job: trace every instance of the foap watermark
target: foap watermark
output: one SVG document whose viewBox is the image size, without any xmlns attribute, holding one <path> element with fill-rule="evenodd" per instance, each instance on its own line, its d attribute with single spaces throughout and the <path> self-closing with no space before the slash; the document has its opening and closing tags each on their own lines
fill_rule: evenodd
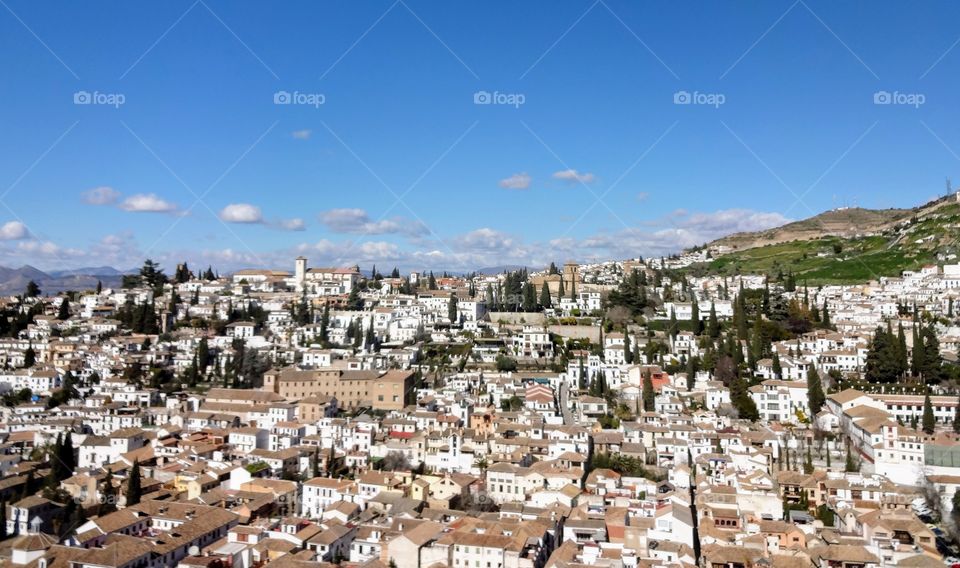
<svg viewBox="0 0 960 568">
<path fill-rule="evenodd" d="M 705 93 L 697 91 L 691 92 L 682 90 L 673 93 L 673 102 L 677 105 L 690 105 L 711 106 L 718 108 L 725 103 L 726 99 L 725 95 L 721 93 Z"/>
<path fill-rule="evenodd" d="M 875 105 L 892 105 L 911 106 L 918 108 L 925 103 L 926 98 L 924 94 L 920 93 L 905 93 L 898 91 L 888 92 L 890 91 L 878 91 L 873 94 L 873 101 Z"/>
<path fill-rule="evenodd" d="M 492 92 L 484 91 L 478 91 L 473 94 L 473 102 L 477 105 L 494 105 L 511 106 L 518 108 L 525 103 L 525 95 L 521 93 L 504 93 L 497 91 Z"/>
<path fill-rule="evenodd" d="M 97 91 L 91 92 L 83 90 L 77 91 L 73 94 L 73 101 L 75 105 L 89 105 L 112 106 L 117 109 L 124 104 L 126 99 L 125 95 L 121 93 L 105 93 Z"/>
<path fill-rule="evenodd" d="M 297 91 L 291 92 L 283 90 L 274 93 L 273 98 L 274 105 L 295 105 L 312 106 L 316 109 L 327 101 L 324 93 L 308 93 Z"/>
</svg>

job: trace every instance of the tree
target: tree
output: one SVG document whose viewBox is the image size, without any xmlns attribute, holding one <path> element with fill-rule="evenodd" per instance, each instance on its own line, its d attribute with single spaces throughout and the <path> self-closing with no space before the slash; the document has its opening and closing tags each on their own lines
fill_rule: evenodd
<svg viewBox="0 0 960 568">
<path fill-rule="evenodd" d="M 116 511 L 117 497 L 117 490 L 113 483 L 113 476 L 112 471 L 108 468 L 100 490 L 101 503 L 99 508 L 98 515 L 103 515 L 111 512 Z"/>
<path fill-rule="evenodd" d="M 644 374 L 642 386 L 643 409 L 648 412 L 653 412 L 655 409 L 655 393 L 652 381 L 651 373 L 649 371 Z"/>
<path fill-rule="evenodd" d="M 714 339 L 718 338 L 720 335 L 720 327 L 715 307 L 715 303 L 711 302 L 711 306 L 708 318 L 707 332 L 710 337 Z"/>
<path fill-rule="evenodd" d="M 79 527 L 88 521 L 83 505 L 72 499 L 68 502 L 66 521 L 61 524 L 60 535 L 61 539 L 65 538 L 75 531 Z"/>
<path fill-rule="evenodd" d="M 347 306 L 346 306 L 348 310 L 361 310 L 363 307 L 363 301 L 359 294 L 359 285 L 356 283 L 354 283 L 350 291 L 347 302 Z"/>
<path fill-rule="evenodd" d="M 8 536 L 6 531 L 7 517 L 7 502 L 4 498 L 4 500 L 0 501 L 0 540 L 4 539 Z"/>
<path fill-rule="evenodd" d="M 458 299 L 456 294 L 451 294 L 448 304 L 448 319 L 453 325 L 459 321 L 458 304 Z"/>
<path fill-rule="evenodd" d="M 922 431 L 929 435 L 934 433 L 935 427 L 935 418 L 929 392 L 925 395 L 922 418 Z"/>
<path fill-rule="evenodd" d="M 141 478 L 139 461 L 135 460 L 131 468 L 128 481 L 126 497 L 126 506 L 130 506 L 138 504 L 140 502 L 142 495 Z"/>
<path fill-rule="evenodd" d="M 210 361 L 209 345 L 206 336 L 199 341 L 197 352 L 197 362 L 200 373 L 205 375 Z"/>
<path fill-rule="evenodd" d="M 30 344 L 24 354 L 24 368 L 30 368 L 34 366 L 36 362 L 36 352 L 32 346 L 32 344 Z"/>
<path fill-rule="evenodd" d="M 927 384 L 934 383 L 941 381 L 942 375 L 942 359 L 940 354 L 939 343 L 935 330 L 932 325 L 924 327 L 917 333 L 918 340 L 914 345 L 914 356 L 917 360 L 916 365 L 916 374 L 924 379 Z"/>
<path fill-rule="evenodd" d="M 37 297 L 41 295 L 41 290 L 38 285 L 34 280 L 30 280 L 26 286 L 25 295 L 31 298 Z"/>
<path fill-rule="evenodd" d="M 60 458 L 63 443 L 62 434 L 58 433 L 53 447 L 48 449 L 47 457 L 50 467 L 45 482 L 45 489 L 54 490 L 58 488 L 60 481 L 70 476 L 72 472 L 67 472 L 65 466 Z"/>
<path fill-rule="evenodd" d="M 329 312 L 329 303 L 325 301 L 320 323 L 320 342 L 325 345 L 329 342 L 329 325 L 330 321 Z"/>
<path fill-rule="evenodd" d="M 511 372 L 517 370 L 517 362 L 512 358 L 501 354 L 497 356 L 495 362 L 497 371 L 504 372 Z"/>
<path fill-rule="evenodd" d="M 70 306 L 69 297 L 64 296 L 59 306 L 58 311 L 57 319 L 62 321 L 70 318 Z"/>
<path fill-rule="evenodd" d="M 691 310 L 691 326 L 693 331 L 695 335 L 699 335 L 702 331 L 702 323 L 700 319 L 698 302 L 695 295 L 692 299 Z"/>
<path fill-rule="evenodd" d="M 149 259 L 146 259 L 139 273 L 140 285 L 147 286 L 153 288 L 159 287 L 167 282 L 167 278 L 159 264 Z"/>
<path fill-rule="evenodd" d="M 545 309 L 551 308 L 551 297 L 548 284 L 545 280 L 542 285 L 540 295 L 539 302 L 541 307 Z"/>
<path fill-rule="evenodd" d="M 822 382 L 815 367 L 812 364 L 807 376 L 808 394 L 808 407 L 810 415 L 810 419 L 814 420 L 816 416 L 820 411 L 825 403 L 825 394 L 822 387 Z"/>
<path fill-rule="evenodd" d="M 534 285 L 529 282 L 523 283 L 522 292 L 522 309 L 526 312 L 533 312 L 538 311 L 537 297 Z"/>
<path fill-rule="evenodd" d="M 193 278 L 192 272 L 190 271 L 186 262 L 177 265 L 174 280 L 177 283 L 183 283 L 187 282 Z"/>
<path fill-rule="evenodd" d="M 395 450 L 386 454 L 380 464 L 380 469 L 386 471 L 408 471 L 412 468 L 405 453 Z"/>
<path fill-rule="evenodd" d="M 631 345 L 630 336 L 628 332 L 624 332 L 624 353 L 625 361 L 628 365 L 633 363 L 633 353 L 631 349 Z"/>
<path fill-rule="evenodd" d="M 877 326 L 867 354 L 865 373 L 864 375 L 868 382 L 875 383 L 889 383 L 896 382 L 900 375 L 900 357 L 898 356 L 899 344 L 889 331 L 882 326 Z"/>
<path fill-rule="evenodd" d="M 688 391 L 692 391 L 694 388 L 696 380 L 697 364 L 697 360 L 693 356 L 689 356 L 687 360 L 686 365 L 686 384 Z"/>
<path fill-rule="evenodd" d="M 857 472 L 859 468 L 856 463 L 851 452 L 850 447 L 849 440 L 846 445 L 846 452 L 844 472 Z"/>
<path fill-rule="evenodd" d="M 754 421 L 759 420 L 759 412 L 755 402 L 749 393 L 746 382 L 742 377 L 737 377 L 731 383 L 731 401 L 737 410 L 739 418 Z"/>
<path fill-rule="evenodd" d="M 649 304 L 649 299 L 647 293 L 645 274 L 636 270 L 632 270 L 630 274 L 624 278 L 616 290 L 611 291 L 608 297 L 608 303 L 612 306 L 622 306 L 628 309 L 631 315 L 639 315 Z"/>
<path fill-rule="evenodd" d="M 72 437 L 72 432 L 68 431 L 61 446 L 58 456 L 59 461 L 63 464 L 65 476 L 65 479 L 73 475 L 74 470 L 76 469 L 77 463 Z"/>
</svg>

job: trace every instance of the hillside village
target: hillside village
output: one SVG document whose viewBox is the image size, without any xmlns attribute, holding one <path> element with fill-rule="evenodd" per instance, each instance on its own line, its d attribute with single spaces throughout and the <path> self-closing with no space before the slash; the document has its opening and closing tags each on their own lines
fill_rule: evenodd
<svg viewBox="0 0 960 568">
<path fill-rule="evenodd" d="M 959 563 L 960 475 L 960 265 L 947 263 L 849 285 L 807 285 L 791 272 L 696 276 L 676 270 L 705 258 L 694 252 L 687 257 L 584 264 L 569 262 L 537 271 L 460 275 L 314 267 L 302 256 L 287 270 L 244 269 L 226 276 L 181 265 L 169 276 L 151 260 L 119 286 L 45 295 L 36 282 L 0 302 L 0 505 L 0 560 L 8 566 L 35 568 L 323 568 L 334 565 L 368 568 L 855 568 L 952 566 Z"/>
</svg>

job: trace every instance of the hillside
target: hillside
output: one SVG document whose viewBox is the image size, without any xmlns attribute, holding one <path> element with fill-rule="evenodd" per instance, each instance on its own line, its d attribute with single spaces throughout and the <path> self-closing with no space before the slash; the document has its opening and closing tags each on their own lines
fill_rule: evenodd
<svg viewBox="0 0 960 568">
<path fill-rule="evenodd" d="M 774 274 L 791 271 L 800 279 L 812 283 L 841 283 L 864 282 L 882 276 L 895 276 L 904 270 L 914 269 L 929 263 L 957 262 L 960 249 L 960 202 L 951 195 L 912 209 L 873 210 L 857 208 L 835 210 L 766 231 L 729 235 L 705 246 L 714 256 L 713 261 L 690 268 L 697 273 L 732 274 L 738 271 Z"/>
</svg>

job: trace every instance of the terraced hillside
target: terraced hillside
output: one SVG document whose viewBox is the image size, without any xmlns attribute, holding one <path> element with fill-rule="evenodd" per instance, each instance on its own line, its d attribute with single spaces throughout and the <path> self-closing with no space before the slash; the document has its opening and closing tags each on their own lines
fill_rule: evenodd
<svg viewBox="0 0 960 568">
<path fill-rule="evenodd" d="M 732 235 L 709 244 L 708 249 L 720 251 L 711 262 L 690 267 L 693 273 L 732 274 L 742 272 L 775 274 L 792 271 L 800 281 L 806 280 L 809 284 L 865 282 L 880 276 L 897 276 L 904 270 L 916 269 L 926 264 L 958 262 L 960 254 L 960 203 L 952 196 L 931 202 L 917 208 L 881 210 L 851 209 L 830 212 L 764 232 Z"/>
</svg>

